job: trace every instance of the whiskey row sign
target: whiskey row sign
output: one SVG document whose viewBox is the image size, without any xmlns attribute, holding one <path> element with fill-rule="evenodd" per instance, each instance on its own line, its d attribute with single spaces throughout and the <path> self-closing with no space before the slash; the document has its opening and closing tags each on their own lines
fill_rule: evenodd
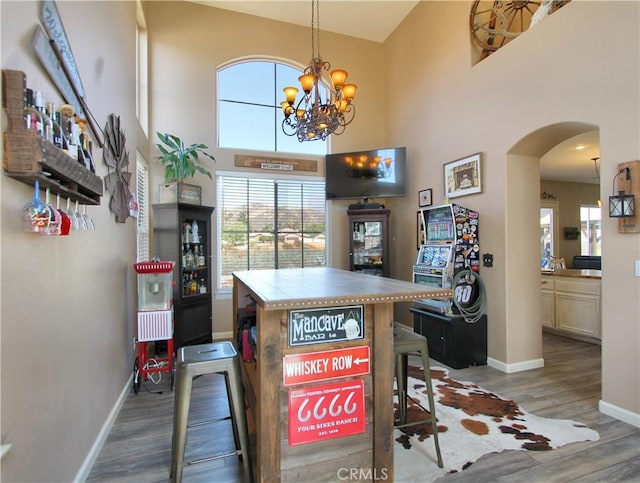
<svg viewBox="0 0 640 483">
<path fill-rule="evenodd" d="M 369 345 L 349 348 L 291 355 L 286 355 L 283 360 L 283 384 L 286 386 L 304 383 L 314 382 L 343 377 L 347 377 L 368 374 L 370 370 L 370 356 Z"/>
</svg>

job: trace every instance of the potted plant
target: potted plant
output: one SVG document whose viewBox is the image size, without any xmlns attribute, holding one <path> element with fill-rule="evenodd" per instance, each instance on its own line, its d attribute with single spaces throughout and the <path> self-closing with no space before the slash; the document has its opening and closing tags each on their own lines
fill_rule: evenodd
<svg viewBox="0 0 640 483">
<path fill-rule="evenodd" d="M 157 136 L 161 142 L 156 144 L 161 154 L 155 157 L 165 166 L 165 184 L 160 187 L 160 202 L 175 201 L 201 204 L 201 190 L 198 186 L 184 184 L 184 178 L 195 176 L 197 172 L 203 174 L 212 179 L 211 172 L 200 164 L 200 155 L 206 156 L 215 162 L 215 158 L 204 150 L 209 148 L 203 144 L 194 144 L 188 145 L 179 137 L 173 134 L 157 132 Z"/>
</svg>

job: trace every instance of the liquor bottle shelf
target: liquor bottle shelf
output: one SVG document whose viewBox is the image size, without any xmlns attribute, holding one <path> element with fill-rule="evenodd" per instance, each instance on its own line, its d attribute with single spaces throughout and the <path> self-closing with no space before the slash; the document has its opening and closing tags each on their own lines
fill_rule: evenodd
<svg viewBox="0 0 640 483">
<path fill-rule="evenodd" d="M 44 139 L 36 132 L 24 127 L 24 91 L 26 84 L 26 76 L 22 71 L 3 70 L 3 104 L 7 117 L 9 130 L 4 133 L 4 150 L 3 167 L 6 175 L 21 182 L 33 186 L 37 180 L 42 188 L 49 188 L 53 194 L 58 194 L 71 200 L 90 205 L 99 205 L 103 194 L 103 182 L 101 178 L 50 142 Z"/>
</svg>

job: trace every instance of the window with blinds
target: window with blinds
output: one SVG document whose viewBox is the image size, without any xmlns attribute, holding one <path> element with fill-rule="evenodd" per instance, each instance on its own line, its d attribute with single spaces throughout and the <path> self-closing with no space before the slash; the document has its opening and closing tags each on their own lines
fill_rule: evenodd
<svg viewBox="0 0 640 483">
<path fill-rule="evenodd" d="M 326 253 L 325 190 L 323 181 L 272 179 L 217 175 L 217 234 L 219 251 L 218 264 L 218 291 L 228 291 L 232 289 L 232 272 L 242 270 L 314 267 L 326 265 Z"/>
<path fill-rule="evenodd" d="M 149 241 L 150 221 L 149 211 L 150 207 L 149 200 L 149 166 L 139 152 L 137 152 L 136 161 L 136 184 L 138 207 L 138 217 L 136 221 L 136 262 L 145 261 L 150 260 L 150 245 Z"/>
</svg>

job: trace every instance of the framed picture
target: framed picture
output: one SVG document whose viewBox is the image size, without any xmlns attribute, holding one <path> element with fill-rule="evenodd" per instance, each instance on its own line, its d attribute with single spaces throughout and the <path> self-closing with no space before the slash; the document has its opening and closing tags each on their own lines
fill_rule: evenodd
<svg viewBox="0 0 640 483">
<path fill-rule="evenodd" d="M 419 206 L 422 207 L 427 206 L 431 206 L 432 204 L 432 189 L 427 189 L 419 191 L 418 195 L 419 201 Z"/>
<path fill-rule="evenodd" d="M 478 153 L 444 164 L 444 179 L 445 197 L 452 198 L 482 192 L 481 173 L 481 153 Z"/>
<path fill-rule="evenodd" d="M 417 226 L 416 224 L 417 230 L 417 249 L 420 249 L 420 246 L 424 244 L 426 240 L 425 235 L 424 219 L 421 211 L 417 211 Z"/>
</svg>

